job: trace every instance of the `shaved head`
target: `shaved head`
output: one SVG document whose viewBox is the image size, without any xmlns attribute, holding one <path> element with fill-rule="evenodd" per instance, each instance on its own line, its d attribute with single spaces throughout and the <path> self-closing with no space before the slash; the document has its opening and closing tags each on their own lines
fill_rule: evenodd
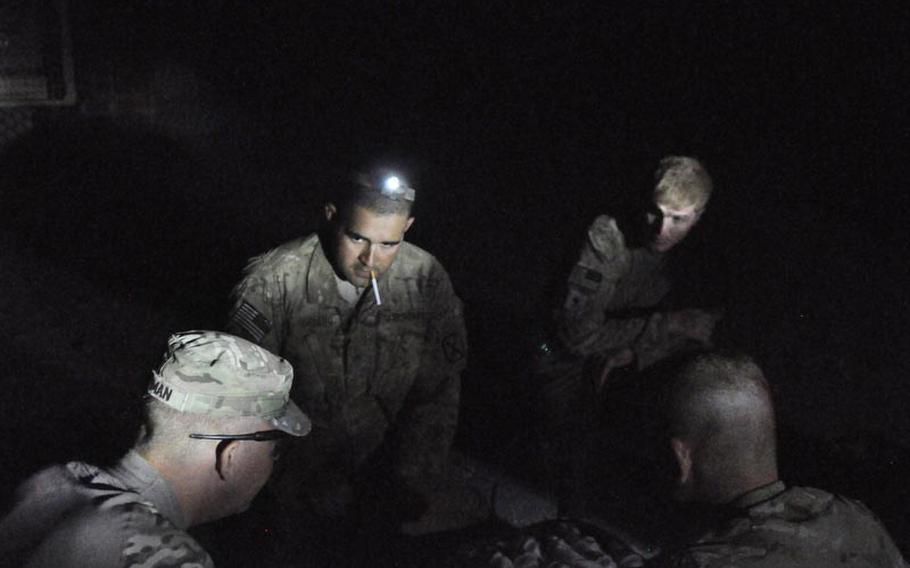
<svg viewBox="0 0 910 568">
<path fill-rule="evenodd" d="M 761 370 L 753 360 L 746 356 L 715 353 L 703 353 L 692 357 L 683 364 L 672 383 L 668 403 L 669 425 L 677 458 L 689 460 L 689 471 L 681 480 L 680 495 L 682 499 L 721 503 L 726 502 L 747 491 L 777 479 L 775 418 L 770 388 Z M 686 456 L 679 455 L 685 450 Z"/>
</svg>

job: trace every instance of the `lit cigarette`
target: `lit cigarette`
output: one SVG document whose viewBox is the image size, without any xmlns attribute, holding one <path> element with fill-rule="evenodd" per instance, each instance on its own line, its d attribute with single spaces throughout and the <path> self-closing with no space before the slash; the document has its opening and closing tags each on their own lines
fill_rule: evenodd
<svg viewBox="0 0 910 568">
<path fill-rule="evenodd" d="M 375 275 L 375 273 L 372 269 L 370 272 L 371 278 L 371 282 L 374 295 L 376 303 L 376 305 L 381 305 L 381 300 L 379 292 L 378 286 Z"/>
</svg>

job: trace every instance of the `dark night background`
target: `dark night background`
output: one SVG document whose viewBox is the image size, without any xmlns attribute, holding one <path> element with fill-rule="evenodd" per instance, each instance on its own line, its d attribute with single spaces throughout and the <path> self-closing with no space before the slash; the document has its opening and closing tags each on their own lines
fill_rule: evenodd
<svg viewBox="0 0 910 568">
<path fill-rule="evenodd" d="M 553 302 L 550 294 L 588 221 L 649 183 L 658 158 L 671 153 L 698 155 L 715 178 L 716 193 L 685 254 L 708 274 L 699 296 L 726 309 L 718 343 L 754 354 L 776 388 L 785 478 L 860 498 L 881 516 L 907 554 L 910 448 L 908 365 L 907 174 L 910 8 L 853 2 L 777 3 L 461 2 L 292 3 L 209 0 L 196 2 L 74 2 L 68 7 L 78 103 L 64 108 L 0 108 L 0 219 L 0 341 L 2 345 L 3 497 L 19 477 L 45 462 L 81 456 L 103 461 L 130 444 L 136 418 L 130 402 L 140 393 L 172 330 L 223 326 L 231 289 L 248 257 L 315 228 L 327 190 L 352 168 L 369 160 L 399 165 L 418 189 L 417 221 L 408 238 L 440 258 L 465 304 L 472 351 L 464 385 L 461 449 L 520 472 L 511 456 L 528 425 L 525 365 L 532 333 Z"/>
</svg>

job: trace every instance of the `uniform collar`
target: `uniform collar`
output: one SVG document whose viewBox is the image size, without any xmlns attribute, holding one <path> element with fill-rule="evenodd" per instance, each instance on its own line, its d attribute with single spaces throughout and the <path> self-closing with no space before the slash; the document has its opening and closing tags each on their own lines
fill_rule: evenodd
<svg viewBox="0 0 910 568">
<path fill-rule="evenodd" d="M 159 512 L 178 528 L 187 529 L 187 524 L 176 497 L 169 483 L 150 463 L 134 450 L 130 450 L 109 472 L 128 488 L 138 493 L 143 499 L 152 503 Z"/>
<path fill-rule="evenodd" d="M 741 495 L 730 502 L 729 506 L 741 509 L 746 509 L 765 501 L 772 499 L 785 491 L 786 487 L 783 481 L 778 480 L 769 484 L 761 486 Z"/>
<path fill-rule="evenodd" d="M 308 303 L 319 303 L 343 307 L 346 303 L 340 295 L 335 280 L 335 272 L 324 251 L 322 237 L 319 237 L 310 262 L 306 278 L 306 296 Z"/>
</svg>

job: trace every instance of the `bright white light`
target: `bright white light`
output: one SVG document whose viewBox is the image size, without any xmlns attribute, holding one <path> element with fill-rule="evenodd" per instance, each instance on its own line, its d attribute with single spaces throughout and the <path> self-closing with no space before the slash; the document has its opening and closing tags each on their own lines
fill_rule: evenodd
<svg viewBox="0 0 910 568">
<path fill-rule="evenodd" d="M 391 176 L 385 180 L 384 187 L 388 190 L 398 190 L 401 185 L 400 179 L 396 176 Z"/>
</svg>

